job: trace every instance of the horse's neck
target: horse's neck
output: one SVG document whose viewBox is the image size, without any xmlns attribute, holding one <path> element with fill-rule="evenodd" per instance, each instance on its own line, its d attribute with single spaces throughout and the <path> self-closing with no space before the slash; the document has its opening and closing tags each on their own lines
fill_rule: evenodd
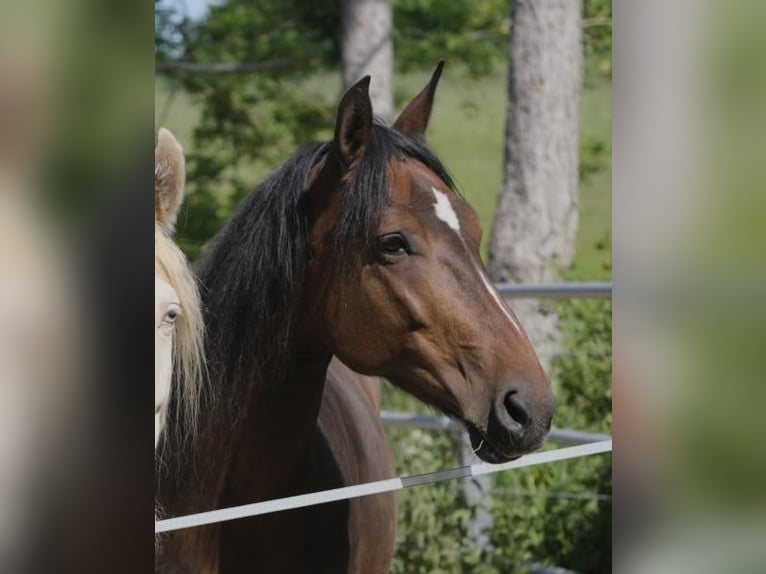
<svg viewBox="0 0 766 574">
<path fill-rule="evenodd" d="M 301 481 L 301 470 L 310 455 L 317 427 L 317 421 L 322 400 L 328 366 L 332 356 L 327 350 L 293 356 L 282 380 L 269 382 L 253 394 L 237 440 L 227 482 L 226 497 L 235 501 L 243 493 L 257 491 L 259 497 L 271 498 L 298 486 L 295 481 Z"/>
<path fill-rule="evenodd" d="M 323 394 L 327 370 L 332 355 L 328 353 L 314 354 L 309 358 L 296 358 L 291 360 L 283 380 L 267 386 L 262 392 L 254 394 L 253 403 L 250 407 L 250 423 L 258 428 L 263 434 L 254 437 L 264 443 L 268 448 L 283 457 L 288 453 L 296 452 L 305 443 L 315 427 Z"/>
<path fill-rule="evenodd" d="M 311 455 L 328 366 L 332 356 L 328 351 L 298 357 L 292 360 L 282 380 L 267 381 L 251 393 L 248 407 L 238 428 L 231 451 L 227 453 L 207 452 L 215 463 L 201 483 L 192 479 L 184 512 L 192 512 L 254 502 L 284 495 L 301 487 L 302 469 Z M 163 549 L 170 557 L 171 564 L 178 560 L 208 560 L 215 554 L 218 534 L 218 527 L 184 530 L 162 547 L 173 545 Z M 200 494 L 202 489 L 209 494 Z"/>
</svg>

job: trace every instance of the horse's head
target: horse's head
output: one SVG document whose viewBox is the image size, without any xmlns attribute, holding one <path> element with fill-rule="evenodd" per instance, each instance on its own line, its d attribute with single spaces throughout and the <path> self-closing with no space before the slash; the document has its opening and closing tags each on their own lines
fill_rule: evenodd
<svg viewBox="0 0 766 574">
<path fill-rule="evenodd" d="M 491 283 L 479 255 L 482 227 L 474 210 L 453 190 L 451 179 L 423 142 L 441 67 L 441 63 L 426 88 L 410 103 L 391 129 L 373 123 L 367 77 L 347 91 L 339 106 L 334 145 L 325 162 L 316 168 L 306 194 L 309 208 L 311 257 L 306 288 L 316 294 L 317 328 L 331 351 L 350 367 L 364 374 L 383 376 L 415 396 L 464 421 L 478 455 L 491 463 L 509 460 L 540 447 L 550 427 L 555 401 L 546 375 L 523 328 Z M 364 245 L 348 246 L 343 227 L 360 217 L 370 217 Z"/>
<path fill-rule="evenodd" d="M 192 429 L 197 407 L 199 387 L 202 372 L 202 324 L 197 287 L 183 254 L 171 240 L 174 224 L 183 199 L 185 178 L 183 150 L 172 134 L 161 127 L 155 152 L 155 449 L 165 423 L 172 387 L 174 363 L 179 372 L 175 378 L 182 382 L 176 401 L 187 422 L 187 430 Z"/>
</svg>

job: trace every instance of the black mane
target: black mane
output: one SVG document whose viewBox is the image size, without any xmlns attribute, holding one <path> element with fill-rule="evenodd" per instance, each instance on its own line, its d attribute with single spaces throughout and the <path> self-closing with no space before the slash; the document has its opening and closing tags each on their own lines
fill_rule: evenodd
<svg viewBox="0 0 766 574">
<path fill-rule="evenodd" d="M 309 144 L 260 183 L 242 202 L 231 219 L 214 238 L 202 258 L 198 269 L 205 318 L 207 355 L 212 385 L 220 400 L 241 405 L 247 402 L 244 385 L 278 383 L 283 372 L 304 283 L 304 273 L 309 253 L 307 213 L 303 196 L 311 169 L 324 160 L 335 161 L 334 142 Z M 364 156 L 345 192 L 343 207 L 334 231 L 334 248 L 340 261 L 370 244 L 379 217 L 389 201 L 388 164 L 394 158 L 409 158 L 421 161 L 449 186 L 454 187 L 452 179 L 441 163 L 426 145 L 395 130 L 375 124 Z"/>
</svg>

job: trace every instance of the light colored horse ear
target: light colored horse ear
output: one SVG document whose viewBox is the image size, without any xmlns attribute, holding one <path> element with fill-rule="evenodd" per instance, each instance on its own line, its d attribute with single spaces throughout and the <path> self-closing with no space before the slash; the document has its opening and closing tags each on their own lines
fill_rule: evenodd
<svg viewBox="0 0 766 574">
<path fill-rule="evenodd" d="M 172 233 L 176 218 L 184 196 L 185 172 L 185 160 L 182 146 L 170 131 L 164 128 L 159 128 L 158 141 L 155 150 L 155 221 L 160 223 L 168 234 Z"/>
<path fill-rule="evenodd" d="M 405 134 L 424 140 L 432 109 L 435 94 L 444 64 L 444 60 L 440 60 L 429 82 L 424 88 L 407 106 L 393 124 L 393 128 Z"/>
</svg>

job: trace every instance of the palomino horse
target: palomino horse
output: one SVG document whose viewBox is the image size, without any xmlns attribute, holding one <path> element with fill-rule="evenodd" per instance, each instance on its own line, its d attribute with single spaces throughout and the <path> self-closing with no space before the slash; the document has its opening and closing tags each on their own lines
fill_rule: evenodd
<svg viewBox="0 0 766 574">
<path fill-rule="evenodd" d="M 204 367 L 203 327 L 197 286 L 183 254 L 171 239 L 178 211 L 183 200 L 185 176 L 185 162 L 182 148 L 173 135 L 166 129 L 160 127 L 155 155 L 155 451 L 164 428 L 168 409 L 171 404 L 182 411 L 183 425 L 176 426 L 190 433 L 194 430 Z"/>
<path fill-rule="evenodd" d="M 176 515 L 393 477 L 394 469 L 379 416 L 366 389 L 347 368 L 331 360 L 334 355 L 360 374 L 386 377 L 397 386 L 465 423 L 477 454 L 487 462 L 508 461 L 540 447 L 549 429 L 555 405 L 549 382 L 524 331 L 491 284 L 478 254 L 482 229 L 475 211 L 456 193 L 449 174 L 423 141 L 442 64 L 424 90 L 410 103 L 391 129 L 374 122 L 368 91 L 369 76 L 352 87 L 340 101 L 334 140 L 304 148 L 257 187 L 210 245 L 199 268 L 205 310 L 206 344 L 215 400 L 203 408 L 199 443 L 180 458 L 190 466 L 175 477 L 160 477 L 160 499 L 169 514 Z M 393 553 L 396 519 L 395 496 L 385 494 L 173 532 L 157 565 L 163 572 L 386 573 Z"/>
</svg>

